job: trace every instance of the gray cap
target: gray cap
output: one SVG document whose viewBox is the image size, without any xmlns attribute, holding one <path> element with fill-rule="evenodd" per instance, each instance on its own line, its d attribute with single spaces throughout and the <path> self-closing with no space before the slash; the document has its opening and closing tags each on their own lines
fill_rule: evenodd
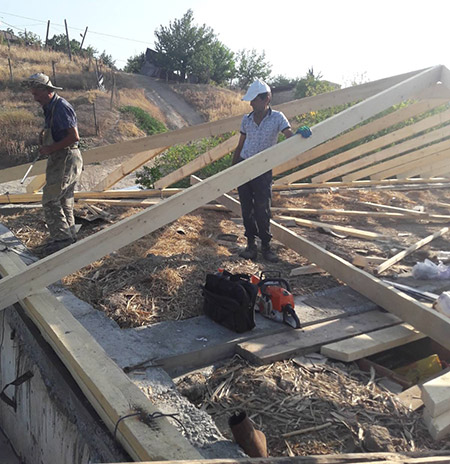
<svg viewBox="0 0 450 464">
<path fill-rule="evenodd" d="M 45 87 L 51 89 L 58 90 L 62 90 L 62 87 L 58 87 L 53 85 L 49 77 L 49 76 L 46 75 L 42 73 L 37 73 L 30 76 L 30 77 L 25 80 L 25 84 L 29 85 L 31 87 Z"/>
</svg>

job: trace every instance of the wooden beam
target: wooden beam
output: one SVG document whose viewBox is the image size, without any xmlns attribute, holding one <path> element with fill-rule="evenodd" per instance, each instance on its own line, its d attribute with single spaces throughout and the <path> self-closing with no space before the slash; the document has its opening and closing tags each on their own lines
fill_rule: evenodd
<svg viewBox="0 0 450 464">
<path fill-rule="evenodd" d="M 46 181 L 46 176 L 45 174 L 41 174 L 39 175 L 38 175 L 27 185 L 26 190 L 27 193 L 33 193 L 37 192 L 45 185 Z"/>
<path fill-rule="evenodd" d="M 416 143 L 408 142 L 384 150 L 373 155 L 369 155 L 367 161 L 367 167 L 341 177 L 343 181 L 352 181 L 370 176 L 378 176 L 382 179 L 390 175 L 385 176 L 385 172 L 395 172 L 395 169 L 406 162 L 414 159 L 418 159 L 448 148 L 449 144 L 448 139 L 403 155 L 400 154 L 417 147 Z M 429 143 L 433 141 L 433 132 L 428 135 L 420 137 L 422 140 L 427 139 L 425 143 Z M 447 131 L 450 136 L 450 128 L 447 128 L 434 134 L 434 136 L 439 135 Z M 434 141 L 439 139 L 438 136 Z M 394 171 L 388 171 L 392 169 Z"/>
<path fill-rule="evenodd" d="M 131 140 L 88 150 L 83 152 L 83 158 L 85 165 L 110 159 L 120 156 L 138 153 L 164 146 L 170 146 L 204 137 L 219 135 L 229 131 L 238 130 L 242 115 L 217 121 L 184 128 L 169 132 Z M 427 72 L 431 69 L 435 69 L 439 73 L 440 66 L 425 70 L 416 71 L 359 85 L 293 101 L 273 107 L 287 114 L 295 115 L 356 101 L 370 97 L 389 88 Z M 27 163 L 0 171 L 0 183 L 21 179 L 31 164 Z M 33 175 L 45 173 L 46 160 L 39 160 L 33 168 Z M 423 88 L 408 95 L 409 97 L 424 89 Z M 433 82 L 427 89 L 435 84 Z"/>
<path fill-rule="evenodd" d="M 450 410 L 450 372 L 448 372 L 424 383 L 421 388 L 422 392 L 422 401 L 432 417 L 438 416 L 449 410 Z"/>
<path fill-rule="evenodd" d="M 143 392 L 136 386 L 117 364 L 113 362 L 89 333 L 72 315 L 53 294 L 46 289 L 42 289 L 38 293 L 25 298 L 21 303 L 27 314 L 37 326 L 46 340 L 56 352 L 109 430 L 113 434 L 120 418 L 136 411 L 140 408 L 148 414 L 158 412 L 158 408 L 150 402 Z M 149 427 L 135 417 L 119 422 L 116 435 L 119 441 L 135 461 L 154 459 L 175 459 L 180 456 L 190 456 L 193 460 L 202 457 L 172 424 L 164 416 L 154 420 Z M 17 274 L 27 268 L 19 256 L 12 252 L 1 252 L 0 257 L 0 273 L 4 276 Z"/>
<path fill-rule="evenodd" d="M 327 215 L 348 216 L 352 217 L 356 216 L 382 218 L 393 218 L 395 219 L 409 217 L 412 215 L 398 211 L 399 212 L 383 212 L 363 211 L 353 210 L 331 209 L 296 208 L 272 207 L 271 210 L 273 214 L 300 215 Z M 437 215 L 426 213 L 421 213 L 422 216 L 442 220 L 450 220 L 450 215 Z"/>
<path fill-rule="evenodd" d="M 239 138 L 239 134 L 238 134 L 231 137 L 224 142 L 210 150 L 204 153 L 195 159 L 175 171 L 174 171 L 163 178 L 154 183 L 154 187 L 157 189 L 165 188 L 186 177 L 198 171 L 209 164 L 220 159 L 236 148 Z"/>
<path fill-rule="evenodd" d="M 140 464 L 442 464 L 447 463 L 450 456 L 449 450 L 432 450 L 430 451 L 392 453 L 358 453 L 305 456 L 258 458 L 251 458 L 223 459 L 180 460 L 172 461 L 161 461 L 143 462 Z M 117 463 L 120 464 L 129 464 L 127 463 Z"/>
<path fill-rule="evenodd" d="M 399 262 L 405 257 L 409 255 L 418 249 L 429 243 L 436 238 L 440 237 L 449 231 L 449 227 L 444 227 L 438 231 L 433 234 L 426 237 L 418 241 L 406 249 L 398 253 L 387 260 L 378 266 L 375 270 L 375 274 L 380 274 L 386 270 L 393 265 Z"/>
<path fill-rule="evenodd" d="M 350 128 L 364 120 L 434 84 L 440 73 L 440 66 L 426 70 L 411 78 L 353 106 L 317 125 L 312 137 L 306 139 L 297 135 L 215 175 L 200 183 L 151 207 L 107 228 L 31 265 L 24 272 L 0 280 L 0 309 L 10 305 L 20 299 L 72 272 L 152 232 L 250 180 L 297 155 Z"/>
<path fill-rule="evenodd" d="M 394 326 L 355 336 L 341 341 L 326 345 L 321 347 L 321 354 L 334 359 L 346 362 L 350 362 L 365 357 L 424 338 L 426 336 L 408 324 L 404 323 L 399 325 Z"/>
<path fill-rule="evenodd" d="M 387 237 L 384 235 L 373 232 L 363 230 L 350 227 L 331 224 L 288 216 L 278 216 L 277 218 L 284 220 L 293 220 L 297 225 L 312 228 L 322 228 L 329 229 L 335 232 L 365 239 L 374 240 L 385 240 Z"/>
<path fill-rule="evenodd" d="M 77 204 L 95 204 L 100 203 L 106 205 L 123 207 L 127 208 L 132 207 L 143 207 L 145 208 L 151 206 L 160 202 L 162 200 L 124 200 L 90 199 L 81 199 L 83 200 L 78 200 Z M 207 204 L 200 207 L 200 208 L 205 210 L 220 211 L 228 211 L 227 207 L 217 204 Z"/>
<path fill-rule="evenodd" d="M 444 100 L 436 101 L 425 100 L 411 104 L 388 115 L 375 120 L 342 135 L 308 151 L 288 162 L 278 167 L 274 168 L 273 174 L 278 175 L 286 171 L 293 169 L 306 162 L 309 162 L 326 154 L 363 138 L 367 136 L 378 132 L 400 122 L 428 111 L 444 103 Z M 279 179 L 274 183 L 288 184 L 308 176 L 307 172 L 297 171 Z"/>
<path fill-rule="evenodd" d="M 429 167 L 439 163 L 446 162 L 448 167 L 450 163 L 450 148 L 440 152 L 429 155 L 425 158 L 413 160 L 406 163 L 398 167 L 395 174 L 398 178 L 405 177 L 411 177 L 420 173 L 424 169 L 428 169 Z M 449 142 L 449 148 L 450 146 L 450 140 Z"/>
<path fill-rule="evenodd" d="M 162 190 L 112 190 L 101 192 L 74 192 L 75 200 L 82 199 L 107 199 L 130 198 L 150 198 L 154 197 L 165 198 L 169 197 L 184 191 L 184 189 L 166 189 Z M 34 194 L 8 194 L 0 195 L 0 204 L 27 203 L 41 202 L 42 198 L 42 193 L 38 193 Z"/>
<path fill-rule="evenodd" d="M 359 146 L 329 158 L 318 171 L 328 170 L 326 172 L 312 178 L 312 182 L 323 182 L 335 178 L 369 164 L 367 158 L 366 154 L 413 136 L 431 128 L 442 124 L 450 119 L 450 110 L 430 116 L 414 124 L 410 125 L 381 137 L 377 138 Z M 436 130 L 424 135 L 423 137 L 415 137 L 407 142 L 403 142 L 407 145 L 400 144 L 396 145 L 398 152 L 411 148 L 411 143 L 413 148 L 449 135 L 450 130 L 440 130 Z M 352 159 L 356 158 L 362 156 L 361 159 L 348 163 Z M 383 150 L 384 155 L 390 152 Z M 335 167 L 336 166 L 345 163 L 343 166 Z"/>
<path fill-rule="evenodd" d="M 131 158 L 120 164 L 119 167 L 111 172 L 103 179 L 99 183 L 93 187 L 93 191 L 101 192 L 110 188 L 131 173 L 167 149 L 169 147 L 163 147 L 161 148 L 157 148 L 146 152 L 138 153 Z"/>
</svg>

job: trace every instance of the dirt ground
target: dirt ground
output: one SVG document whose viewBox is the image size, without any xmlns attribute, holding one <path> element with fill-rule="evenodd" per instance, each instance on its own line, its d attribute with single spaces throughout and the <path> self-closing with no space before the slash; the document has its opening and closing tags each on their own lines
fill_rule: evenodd
<svg viewBox="0 0 450 464">
<path fill-rule="evenodd" d="M 225 436 L 231 437 L 227 422 L 230 412 L 245 409 L 257 427 L 267 435 L 270 456 L 336 453 L 359 451 L 407 451 L 448 448 L 450 443 L 432 441 L 421 419 L 421 412 L 408 412 L 383 385 L 374 373 L 363 372 L 354 364 L 333 363 L 303 364 L 289 360 L 262 367 L 253 366 L 237 357 L 208 374 L 195 374 L 179 380 L 179 388 L 193 402 L 210 413 Z M 256 261 L 247 261 L 238 257 L 238 251 L 245 243 L 242 226 L 231 213 L 199 209 L 63 279 L 71 291 L 118 322 L 121 327 L 136 327 L 161 321 L 186 319 L 202 314 L 202 298 L 200 286 L 204 283 L 206 274 L 221 267 L 233 272 L 256 274 L 263 270 L 277 270 L 288 280 L 295 295 L 302 295 L 337 286 L 342 283 L 327 273 L 290 277 L 291 269 L 308 264 L 307 260 L 276 241 L 273 245 L 281 260 L 276 264 L 266 263 L 260 255 Z M 447 221 L 433 221 L 424 217 L 389 218 L 325 215 L 303 216 L 304 218 L 376 232 L 387 236 L 381 240 L 365 240 L 349 236 L 339 237 L 321 230 L 297 227 L 291 230 L 349 261 L 357 254 L 387 258 L 445 226 Z M 362 203 L 368 202 L 410 209 L 420 208 L 431 214 L 449 214 L 450 194 L 447 188 L 404 189 L 328 190 L 319 193 L 306 190 L 274 193 L 273 207 L 320 208 L 371 211 L 378 210 Z M 46 234 L 42 211 L 36 208 L 0 218 L 32 251 L 44 241 Z M 391 280 L 410 272 L 413 265 L 428 258 L 435 262 L 438 251 L 450 251 L 448 237 L 444 236 L 415 252 L 382 274 Z M 110 225 L 101 219 L 88 220 L 92 214 L 84 205 L 76 205 L 77 221 L 82 224 L 79 234 L 80 240 Z M 99 202 L 97 206 L 109 214 L 113 223 L 141 210 L 137 208 L 106 207 Z M 320 428 L 288 438 L 281 436 L 291 431 L 312 427 Z M 224 234 L 236 235 L 236 241 L 227 241 Z"/>
</svg>

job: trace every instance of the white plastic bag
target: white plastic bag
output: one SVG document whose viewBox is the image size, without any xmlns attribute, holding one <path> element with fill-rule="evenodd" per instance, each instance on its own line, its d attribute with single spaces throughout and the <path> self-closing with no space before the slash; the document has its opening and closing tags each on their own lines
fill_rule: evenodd
<svg viewBox="0 0 450 464">
<path fill-rule="evenodd" d="M 433 307 L 435 310 L 448 317 L 450 317 L 450 292 L 447 291 L 442 293 L 433 305 Z"/>
<path fill-rule="evenodd" d="M 443 264 L 440 261 L 438 265 L 427 259 L 422 263 L 418 263 L 413 267 L 412 272 L 413 277 L 417 279 L 436 279 L 441 280 L 450 279 L 450 267 Z"/>
</svg>

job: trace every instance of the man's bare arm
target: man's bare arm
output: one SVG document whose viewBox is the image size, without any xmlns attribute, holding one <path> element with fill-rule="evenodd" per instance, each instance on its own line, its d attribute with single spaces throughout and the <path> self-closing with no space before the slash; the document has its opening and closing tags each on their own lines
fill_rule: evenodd
<svg viewBox="0 0 450 464">
<path fill-rule="evenodd" d="M 246 135 L 241 133 L 239 141 L 234 153 L 232 161 L 232 165 L 236 164 L 239 160 L 240 156 L 246 137 Z"/>
<path fill-rule="evenodd" d="M 67 129 L 67 134 L 60 142 L 55 142 L 51 145 L 45 146 L 40 147 L 39 151 L 41 155 L 48 155 L 62 149 L 69 147 L 80 140 L 80 139 L 77 127 Z"/>
</svg>

